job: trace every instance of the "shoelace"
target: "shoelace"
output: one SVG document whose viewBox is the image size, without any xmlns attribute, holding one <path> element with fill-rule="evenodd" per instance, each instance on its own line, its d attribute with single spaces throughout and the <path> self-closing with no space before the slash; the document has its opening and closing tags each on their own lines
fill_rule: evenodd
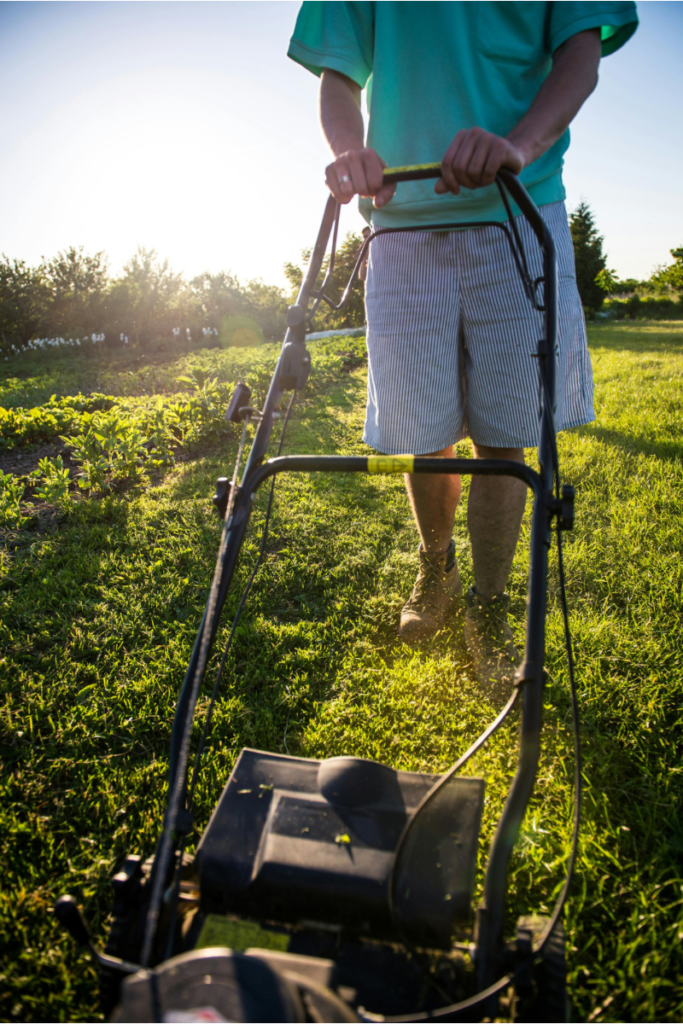
<svg viewBox="0 0 683 1024">
<path fill-rule="evenodd" d="M 420 570 L 411 597 L 411 602 L 428 595 L 429 590 L 436 588 L 441 584 L 443 587 L 443 582 L 440 576 L 445 575 L 441 570 L 440 566 L 424 559 L 421 559 Z"/>
</svg>

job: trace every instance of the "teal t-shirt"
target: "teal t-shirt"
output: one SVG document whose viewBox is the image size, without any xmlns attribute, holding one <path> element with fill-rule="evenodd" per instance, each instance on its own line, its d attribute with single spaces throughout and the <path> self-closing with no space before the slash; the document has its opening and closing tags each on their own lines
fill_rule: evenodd
<svg viewBox="0 0 683 1024">
<path fill-rule="evenodd" d="M 390 167 L 440 161 L 456 132 L 475 125 L 505 137 L 524 116 L 552 66 L 552 53 L 572 36 L 587 29 L 601 29 L 603 57 L 619 49 L 636 30 L 638 22 L 635 2 L 403 2 L 360 0 L 333 2 L 303 2 L 287 55 L 318 76 L 325 67 L 342 73 L 367 90 L 368 123 L 366 145 L 376 149 Z M 368 200 L 361 200 L 361 210 L 379 226 L 411 226 L 449 221 L 506 220 L 506 215 L 495 185 L 446 196 L 435 195 L 432 181 L 401 184 L 391 202 L 377 212 Z M 569 145 L 569 130 L 544 154 L 522 171 L 521 178 L 538 206 L 565 199 L 562 177 L 563 156 Z"/>
</svg>

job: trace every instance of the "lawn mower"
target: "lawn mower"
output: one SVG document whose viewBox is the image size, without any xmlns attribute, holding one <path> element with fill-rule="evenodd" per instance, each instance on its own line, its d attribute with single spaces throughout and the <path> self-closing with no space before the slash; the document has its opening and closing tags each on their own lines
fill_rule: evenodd
<svg viewBox="0 0 683 1024">
<path fill-rule="evenodd" d="M 305 335 L 321 302 L 341 309 L 371 243 L 379 234 L 408 229 L 377 228 L 365 242 L 339 304 L 326 294 L 334 267 L 340 207 L 330 196 L 297 301 L 288 311 L 286 335 L 262 410 L 252 407 L 249 387 L 237 384 L 225 417 L 243 428 L 233 477 L 219 479 L 213 500 L 224 520 L 216 567 L 205 611 L 176 707 L 170 750 L 168 802 L 156 851 L 147 862 L 131 854 L 114 877 L 113 923 L 105 950 L 96 947 L 74 899 L 63 895 L 54 907 L 58 919 L 78 942 L 88 945 L 99 967 L 102 1010 L 111 1021 L 475 1021 L 497 1019 L 560 1021 L 568 1020 L 562 915 L 577 851 L 580 791 L 578 716 L 564 584 L 561 537 L 574 523 L 574 490 L 560 483 L 554 421 L 558 302 L 555 248 L 543 218 L 517 177 L 503 168 L 495 179 L 509 219 L 494 225 L 505 233 L 523 288 L 533 307 L 543 313 L 544 330 L 535 354 L 539 383 L 539 471 L 512 461 L 375 455 L 366 457 L 281 455 L 284 432 L 296 393 L 305 386 L 311 366 Z M 351 755 L 319 761 L 243 748 L 193 856 L 186 852 L 197 778 L 228 649 L 265 548 L 275 480 L 280 473 L 330 473 L 439 473 L 513 475 L 525 483 L 533 495 L 525 650 L 509 700 L 485 731 L 443 776 L 410 772 Z M 508 863 L 533 790 L 539 759 L 542 719 L 548 555 L 553 533 L 556 537 L 576 747 L 573 836 L 564 884 L 550 916 L 519 918 L 515 935 L 506 937 L 505 908 Z M 460 775 L 460 770 L 517 707 L 521 706 L 518 765 L 488 853 L 480 906 L 472 908 L 485 781 Z M 254 496 L 270 477 L 271 487 L 259 557 L 241 598 L 217 675 L 198 750 L 191 756 L 191 725 L 225 600 L 248 525 Z M 542 252 L 543 275 L 533 280 L 513 211 L 513 202 L 529 224 Z M 440 164 L 387 169 L 384 181 L 401 182 L 440 177 Z M 289 390 L 277 457 L 264 460 L 275 420 Z M 256 427 L 241 477 L 249 423 Z M 429 230 L 454 231 L 464 226 L 445 222 Z M 319 283 L 331 235 L 332 241 L 325 279 Z"/>
</svg>

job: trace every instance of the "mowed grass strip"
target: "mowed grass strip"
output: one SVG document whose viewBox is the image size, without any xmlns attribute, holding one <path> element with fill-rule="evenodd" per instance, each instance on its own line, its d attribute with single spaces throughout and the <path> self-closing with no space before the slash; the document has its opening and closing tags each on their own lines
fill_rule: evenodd
<svg viewBox="0 0 683 1024">
<path fill-rule="evenodd" d="M 98 1019 L 95 969 L 54 922 L 50 906 L 63 891 L 76 895 L 100 939 L 106 934 L 111 875 L 127 852 L 151 853 L 158 834 L 166 791 L 167 752 L 173 709 L 213 571 L 220 529 L 210 502 L 215 478 L 231 469 L 234 441 L 181 465 L 155 485 L 137 486 L 125 494 L 76 503 L 54 528 L 28 535 L 15 551 L 3 551 L 0 609 L 2 765 L 0 807 L 3 884 L 0 896 L 0 1018 L 26 1021 Z M 565 538 L 568 587 L 583 725 L 586 791 L 579 871 L 566 916 L 573 1011 L 576 1020 L 679 1020 L 683 1014 L 683 902 L 681 571 L 683 475 L 683 324 L 598 327 L 590 332 L 597 388 L 597 422 L 559 439 L 563 478 L 577 486 L 577 529 Z M 241 747 L 246 744 L 314 758 L 352 752 L 412 770 L 444 771 L 496 713 L 474 688 L 458 613 L 431 648 L 414 652 L 396 641 L 397 614 L 415 579 L 417 539 L 399 478 L 314 475 L 279 477 L 267 556 L 238 630 L 203 766 L 196 818 L 201 831 Z M 511 867 L 509 916 L 550 908 L 561 884 L 570 837 L 573 768 L 567 679 L 553 555 L 548 624 L 548 684 L 542 763 L 535 795 Z M 296 408 L 287 447 L 290 452 L 367 453 L 361 439 L 365 372 L 340 352 L 354 345 L 313 343 L 314 384 Z M 261 351 L 185 357 L 176 364 L 140 369 L 117 389 L 114 371 L 91 389 L 133 395 L 173 387 L 174 377 L 201 363 L 230 379 L 236 362 L 265 376 L 276 353 Z M 466 769 L 488 779 L 481 865 L 516 764 L 516 719 Z M 527 517 L 510 584 L 514 621 L 522 637 L 530 525 Z M 258 550 L 266 494 L 260 494 L 221 636 Z M 44 395 L 84 390 L 81 371 L 46 363 Z M 455 523 L 458 556 L 468 585 L 471 572 L 464 500 Z M 41 369 L 37 364 L 21 393 L 41 394 Z"/>
</svg>

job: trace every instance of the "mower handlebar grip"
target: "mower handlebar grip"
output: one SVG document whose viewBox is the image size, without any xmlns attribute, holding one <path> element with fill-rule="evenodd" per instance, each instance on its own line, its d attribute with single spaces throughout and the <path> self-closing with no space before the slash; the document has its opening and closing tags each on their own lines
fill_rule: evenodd
<svg viewBox="0 0 683 1024">
<path fill-rule="evenodd" d="M 441 175 L 441 162 L 437 163 L 432 163 L 389 168 L 385 168 L 383 174 L 383 179 L 384 183 L 404 182 L 439 178 Z"/>
<path fill-rule="evenodd" d="M 439 178 L 441 174 L 441 162 L 385 168 L 383 172 L 383 179 L 384 183 L 406 182 Z M 501 168 L 498 177 L 503 179 L 504 183 L 506 178 L 513 178 L 517 181 L 517 176 L 507 168 Z"/>
</svg>

